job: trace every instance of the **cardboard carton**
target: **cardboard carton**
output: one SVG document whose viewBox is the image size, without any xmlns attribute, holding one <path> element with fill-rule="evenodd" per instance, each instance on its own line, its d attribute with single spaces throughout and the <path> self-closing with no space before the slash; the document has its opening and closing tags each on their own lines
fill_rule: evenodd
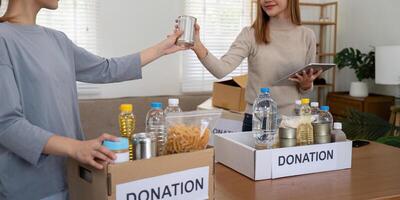
<svg viewBox="0 0 400 200">
<path fill-rule="evenodd" d="M 237 133 L 215 135 L 215 157 L 216 161 L 221 163 L 246 176 L 253 180 L 261 180 L 278 178 L 305 174 L 321 172 L 351 168 L 352 148 L 352 142 L 348 141 L 332 143 L 307 145 L 308 146 L 300 146 L 281 148 L 258 150 L 254 149 L 254 140 L 252 132 L 241 132 Z"/>
<path fill-rule="evenodd" d="M 216 82 L 213 84 L 212 105 L 216 107 L 223 108 L 233 111 L 237 112 L 241 112 L 245 111 L 246 106 L 245 95 L 245 90 L 247 83 L 248 78 L 246 74 L 241 76 L 234 77 L 230 80 Z"/>
<path fill-rule="evenodd" d="M 157 157 L 145 160 L 138 160 L 116 164 L 109 164 L 102 170 L 97 170 L 89 166 L 81 164 L 73 160 L 69 160 L 67 165 L 69 193 L 71 200 L 129 200 L 152 199 L 214 199 L 214 151 L 211 147 L 207 149 L 193 152 L 169 155 Z"/>
</svg>

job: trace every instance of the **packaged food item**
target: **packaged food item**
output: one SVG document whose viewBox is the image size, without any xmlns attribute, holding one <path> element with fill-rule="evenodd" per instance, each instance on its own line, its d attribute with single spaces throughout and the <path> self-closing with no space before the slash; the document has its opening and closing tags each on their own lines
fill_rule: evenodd
<svg viewBox="0 0 400 200">
<path fill-rule="evenodd" d="M 114 161 L 114 163 L 120 163 L 129 161 L 129 141 L 127 138 L 123 137 L 119 137 L 118 139 L 120 140 L 116 141 L 111 141 L 107 140 L 103 141 L 103 146 L 115 153 L 117 158 Z"/>
<path fill-rule="evenodd" d="M 221 110 L 205 110 L 203 111 L 198 111 L 175 113 L 170 113 L 166 118 L 167 134 L 166 153 L 170 154 L 188 152 L 205 149 L 209 140 L 209 137 L 211 137 L 211 131 L 214 127 L 217 121 L 220 117 L 222 112 Z"/>
</svg>

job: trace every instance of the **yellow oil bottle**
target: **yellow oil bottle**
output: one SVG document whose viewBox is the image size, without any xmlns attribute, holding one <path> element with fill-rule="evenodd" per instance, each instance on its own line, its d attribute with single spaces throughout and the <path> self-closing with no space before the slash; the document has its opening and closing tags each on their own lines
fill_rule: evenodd
<svg viewBox="0 0 400 200">
<path fill-rule="evenodd" d="M 133 154 L 134 156 L 132 141 L 132 137 L 134 133 L 135 127 L 135 117 L 133 113 L 133 105 L 131 104 L 121 104 L 120 107 L 119 123 L 120 131 L 120 135 L 123 137 L 127 138 L 129 141 L 129 156 L 130 160 L 133 160 Z"/>
<path fill-rule="evenodd" d="M 312 144 L 314 143 L 313 128 L 311 123 L 312 121 L 311 113 L 311 109 L 309 105 L 310 101 L 310 99 L 301 99 L 302 103 L 300 110 L 300 123 L 297 129 L 297 141 L 298 145 L 305 145 Z"/>
</svg>

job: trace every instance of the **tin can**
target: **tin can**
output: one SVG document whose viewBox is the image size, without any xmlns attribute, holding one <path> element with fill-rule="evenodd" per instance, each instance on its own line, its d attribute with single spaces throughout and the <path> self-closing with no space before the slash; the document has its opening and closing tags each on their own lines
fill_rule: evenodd
<svg viewBox="0 0 400 200">
<path fill-rule="evenodd" d="M 194 45 L 195 33 L 195 25 L 197 20 L 195 17 L 184 15 L 180 16 L 179 16 L 177 20 L 178 28 L 183 32 L 181 36 L 178 39 L 176 43 L 178 46 L 191 47 Z"/>
<path fill-rule="evenodd" d="M 296 139 L 296 130 L 295 128 L 285 127 L 286 128 L 281 127 L 280 129 L 279 127 L 279 138 L 284 139 Z"/>
<path fill-rule="evenodd" d="M 320 144 L 331 143 L 331 136 L 329 135 L 325 135 L 321 136 L 315 136 L 314 139 L 314 144 Z"/>
<path fill-rule="evenodd" d="M 133 136 L 133 141 L 135 154 L 135 160 L 146 159 L 157 156 L 156 155 L 156 140 L 153 134 L 149 133 L 138 133 Z"/>
<path fill-rule="evenodd" d="M 288 147 L 293 147 L 297 145 L 297 140 L 295 139 L 282 139 L 282 137 L 279 141 L 280 146 L 281 148 Z"/>
<path fill-rule="evenodd" d="M 331 134 L 331 123 L 312 123 L 313 128 L 314 136 L 327 136 Z"/>
</svg>

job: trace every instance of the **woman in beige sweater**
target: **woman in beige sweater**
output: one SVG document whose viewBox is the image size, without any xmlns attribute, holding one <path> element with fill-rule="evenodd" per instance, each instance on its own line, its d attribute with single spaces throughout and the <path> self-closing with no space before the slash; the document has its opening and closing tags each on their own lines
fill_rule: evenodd
<svg viewBox="0 0 400 200">
<path fill-rule="evenodd" d="M 294 84 L 287 86 L 272 86 L 272 83 L 288 73 L 300 68 L 314 61 L 316 56 L 316 40 L 313 31 L 301 25 L 299 2 L 298 0 L 258 0 L 257 18 L 251 27 L 245 27 L 237 37 L 226 54 L 219 59 L 209 52 L 200 40 L 199 33 L 200 27 L 196 24 L 196 39 L 194 47 L 192 48 L 204 66 L 217 78 L 223 78 L 235 69 L 246 58 L 248 58 L 248 81 L 245 98 L 247 103 L 246 112 L 243 126 L 243 130 L 247 131 L 251 130 L 252 124 L 252 105 L 261 87 L 269 87 L 271 90 L 271 96 L 278 103 L 279 114 L 290 115 L 294 114 L 294 104 L 295 100 L 300 98 L 301 94 L 311 92 L 313 88 L 313 80 L 320 75 L 321 71 L 316 71 L 303 72 L 302 75 L 298 74 L 296 78 L 291 78 Z"/>
</svg>

